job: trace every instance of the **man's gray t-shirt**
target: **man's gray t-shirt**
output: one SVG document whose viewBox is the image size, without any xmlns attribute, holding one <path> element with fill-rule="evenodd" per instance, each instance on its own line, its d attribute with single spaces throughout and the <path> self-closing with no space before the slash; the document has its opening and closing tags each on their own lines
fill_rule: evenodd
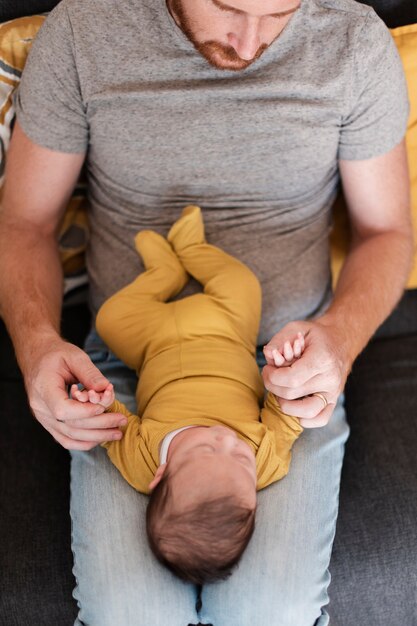
<svg viewBox="0 0 417 626">
<path fill-rule="evenodd" d="M 263 344 L 288 321 L 314 317 L 329 303 L 330 285 L 328 243 L 332 204 L 339 184 L 337 159 L 366 159 L 385 153 L 398 144 L 405 132 L 408 109 L 405 83 L 401 63 L 388 30 L 371 8 L 349 0 L 302 0 L 301 6 L 277 39 L 253 65 L 240 72 L 218 70 L 210 66 L 178 28 L 162 0 L 63 0 L 47 19 L 34 43 L 16 100 L 18 120 L 26 134 L 36 143 L 57 151 L 86 152 L 91 206 L 91 231 L 88 259 L 93 311 L 114 292 L 135 278 L 143 268 L 134 247 L 133 237 L 140 229 L 154 229 L 165 235 L 186 204 L 199 204 L 203 209 L 207 239 L 248 264 L 262 282 L 263 314 L 259 340 Z"/>
</svg>

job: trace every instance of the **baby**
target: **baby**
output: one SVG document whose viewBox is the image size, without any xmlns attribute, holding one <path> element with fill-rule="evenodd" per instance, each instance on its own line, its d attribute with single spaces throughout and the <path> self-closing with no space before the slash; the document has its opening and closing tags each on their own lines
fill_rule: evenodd
<svg viewBox="0 0 417 626">
<path fill-rule="evenodd" d="M 268 393 L 263 404 L 264 389 L 255 358 L 256 343 L 261 311 L 261 290 L 258 280 L 248 267 L 216 247 L 206 243 L 200 209 L 189 205 L 171 229 L 166 239 L 152 231 L 142 231 L 134 239 L 147 271 L 104 303 L 97 316 L 97 331 L 113 352 L 139 374 L 137 392 L 138 415 L 133 415 L 116 399 L 111 385 L 102 393 L 72 387 L 72 396 L 82 402 L 101 403 L 108 411 L 124 413 L 128 419 L 122 440 L 105 443 L 109 457 L 125 478 L 135 489 L 151 495 L 147 511 L 147 529 L 150 545 L 158 559 L 181 578 L 199 584 L 226 578 L 248 544 L 254 528 L 256 491 L 283 477 L 288 471 L 292 445 L 302 431 L 299 420 L 282 412 L 274 396 Z M 277 366 L 289 365 L 304 352 L 304 337 L 300 334 L 271 355 Z M 203 285 L 204 292 L 166 303 L 182 290 L 191 275 Z"/>
</svg>

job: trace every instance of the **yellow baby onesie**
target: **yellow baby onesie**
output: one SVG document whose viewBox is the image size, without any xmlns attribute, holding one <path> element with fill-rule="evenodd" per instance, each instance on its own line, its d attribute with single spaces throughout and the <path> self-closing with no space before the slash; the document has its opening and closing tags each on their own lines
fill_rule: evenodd
<svg viewBox="0 0 417 626">
<path fill-rule="evenodd" d="M 187 425 L 210 426 L 221 424 L 231 428 L 252 447 L 255 454 L 259 489 L 283 477 L 288 471 L 293 443 L 302 431 L 299 420 L 283 413 L 273 395 L 269 393 L 261 410 L 264 388 L 255 358 L 256 343 L 261 311 L 261 289 L 256 277 L 247 266 L 218 248 L 205 242 L 203 221 L 199 207 L 188 206 L 184 210 L 182 216 L 172 227 L 166 239 L 152 231 L 141 231 L 135 238 L 136 247 L 142 258 L 146 269 L 138 278 L 104 303 L 97 316 L 97 330 L 110 349 L 131 368 L 137 371 L 139 378 L 136 396 L 139 416 L 131 414 L 117 399 L 109 410 L 124 413 L 129 419 L 122 440 L 105 443 L 110 458 L 128 482 L 140 492 L 149 493 L 149 485 L 159 465 L 159 445 L 168 433 Z M 188 281 L 190 275 L 203 285 L 205 291 L 175 301 L 165 302 L 178 294 Z"/>
</svg>

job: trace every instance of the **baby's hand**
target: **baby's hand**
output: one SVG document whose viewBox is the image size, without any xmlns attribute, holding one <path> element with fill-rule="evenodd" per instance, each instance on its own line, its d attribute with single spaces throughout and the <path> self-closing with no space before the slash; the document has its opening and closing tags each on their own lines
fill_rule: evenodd
<svg viewBox="0 0 417 626">
<path fill-rule="evenodd" d="M 115 397 L 113 385 L 109 383 L 103 392 L 97 392 L 94 390 L 88 390 L 86 389 L 80 390 L 76 384 L 72 385 L 70 390 L 72 398 L 79 401 L 84 403 L 89 402 L 93 404 L 99 404 L 106 409 L 111 406 L 114 401 Z"/>
<path fill-rule="evenodd" d="M 271 344 L 264 347 L 264 354 L 268 365 L 274 365 L 277 367 L 289 366 L 301 356 L 305 347 L 304 335 L 300 332 L 298 332 L 296 338 L 291 341 L 286 341 L 281 349 L 279 349 Z"/>
</svg>

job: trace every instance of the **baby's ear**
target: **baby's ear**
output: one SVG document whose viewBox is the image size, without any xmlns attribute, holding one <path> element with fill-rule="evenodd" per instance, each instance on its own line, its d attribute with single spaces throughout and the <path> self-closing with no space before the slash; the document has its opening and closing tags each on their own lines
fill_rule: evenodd
<svg viewBox="0 0 417 626">
<path fill-rule="evenodd" d="M 154 478 L 149 485 L 149 489 L 153 490 L 155 488 L 162 478 L 165 472 L 167 466 L 166 462 L 165 464 L 159 466 L 155 475 Z"/>
</svg>

